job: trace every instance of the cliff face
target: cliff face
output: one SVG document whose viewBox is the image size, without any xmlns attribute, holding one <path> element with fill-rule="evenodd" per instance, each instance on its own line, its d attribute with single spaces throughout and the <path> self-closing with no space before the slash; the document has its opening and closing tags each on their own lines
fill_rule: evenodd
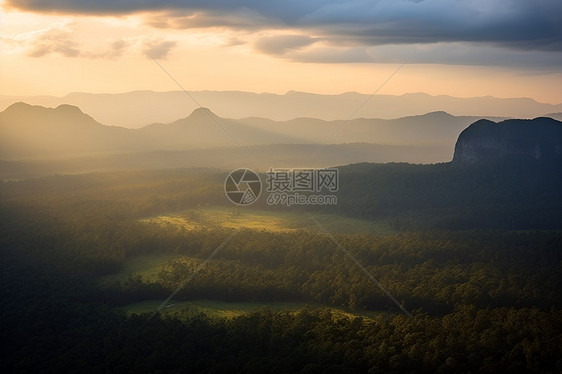
<svg viewBox="0 0 562 374">
<path fill-rule="evenodd" d="M 562 159 L 562 123 L 553 119 L 540 117 L 532 120 L 507 120 L 498 123 L 486 120 L 480 120 L 472 124 L 460 134 L 455 146 L 453 162 L 460 164 L 472 164 L 484 161 L 492 161 L 502 159 L 534 159 L 538 160 L 557 159 Z"/>
</svg>

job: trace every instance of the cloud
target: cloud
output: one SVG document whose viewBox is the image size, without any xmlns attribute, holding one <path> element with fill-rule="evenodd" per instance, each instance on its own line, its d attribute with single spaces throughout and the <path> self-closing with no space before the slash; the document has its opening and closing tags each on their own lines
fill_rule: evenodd
<svg viewBox="0 0 562 374">
<path fill-rule="evenodd" d="M 158 40 L 156 41 L 148 41 L 144 43 L 143 53 L 149 58 L 158 59 L 165 59 L 174 47 L 176 46 L 177 42 L 173 41 Z"/>
<path fill-rule="evenodd" d="M 76 22 L 66 21 L 52 24 L 46 28 L 20 33 L 11 33 L 0 36 L 0 40 L 4 45 L 4 52 L 22 54 L 34 58 L 44 57 L 50 55 L 58 55 L 70 58 L 85 58 L 96 59 L 100 58 L 115 59 L 128 52 L 147 54 L 151 54 L 156 58 L 165 58 L 177 43 L 173 41 L 155 40 L 142 37 L 136 37 L 114 38 L 91 45 L 80 43 L 76 39 L 81 30 Z"/>
<path fill-rule="evenodd" d="M 544 51 L 535 51 L 531 53 L 522 50 L 498 47 L 473 43 L 451 42 L 453 43 L 444 43 L 409 45 L 399 45 L 359 46 L 350 47 L 340 46 L 328 46 L 322 43 L 315 44 L 310 47 L 297 50 L 288 51 L 282 57 L 291 61 L 307 63 L 385 63 L 398 64 L 408 60 L 408 64 L 432 64 L 478 66 L 490 66 L 531 69 L 538 71 L 559 71 L 559 67 L 562 66 L 562 53 L 555 53 Z"/>
<path fill-rule="evenodd" d="M 66 57 L 78 57 L 82 52 L 79 50 L 78 43 L 74 41 L 72 32 L 73 24 L 66 22 L 53 24 L 42 29 L 16 34 L 5 34 L 0 39 L 4 43 L 31 57 L 41 57 L 52 54 L 59 54 Z"/>
<path fill-rule="evenodd" d="M 81 54 L 78 48 L 78 45 L 72 38 L 71 32 L 63 28 L 55 28 L 46 30 L 29 43 L 29 49 L 26 55 L 33 57 L 41 57 L 50 54 L 59 54 L 68 57 L 76 57 Z"/>
<path fill-rule="evenodd" d="M 444 42 L 469 42 L 499 45 L 522 50 L 541 50 L 562 51 L 562 8 L 562 2 L 553 0 L 528 1 L 524 0 L 497 0 L 493 1 L 479 0 L 452 1 L 448 0 L 426 0 L 422 2 L 401 1 L 394 1 L 335 3 L 303 17 L 300 22 L 317 28 L 335 43 L 342 43 L 362 45 L 415 44 L 428 44 Z"/>
<path fill-rule="evenodd" d="M 256 50 L 266 54 L 275 55 L 283 55 L 290 51 L 298 50 L 304 47 L 315 43 L 317 39 L 302 35 L 273 35 L 259 38 L 254 46 Z"/>
<path fill-rule="evenodd" d="M 303 15 L 311 12 L 318 8 L 330 3 L 330 0 L 311 0 L 307 1 L 293 0 L 189 0 L 147 0 L 143 1 L 133 0 L 83 0 L 79 1 L 73 0 L 7 0 L 6 3 L 8 7 L 29 11 L 40 12 L 48 12 L 74 14 L 120 15 L 141 12 L 168 11 L 179 12 L 183 11 L 194 12 L 205 12 L 212 14 L 224 16 L 229 14 L 244 13 L 251 16 L 260 15 L 268 19 L 277 19 L 290 23 Z"/>
<path fill-rule="evenodd" d="M 152 12 L 145 17 L 145 24 L 156 28 L 165 29 L 180 29 L 215 28 L 239 30 L 257 30 L 271 27 L 271 20 L 254 11 L 247 9 L 235 9 L 228 12 L 218 10 L 210 11 L 198 10 L 200 11 L 180 11 Z"/>
<path fill-rule="evenodd" d="M 119 39 L 110 43 L 108 52 L 104 56 L 110 58 L 115 58 L 119 57 L 127 50 L 131 43 L 128 41 L 123 39 Z"/>
<path fill-rule="evenodd" d="M 294 61 L 335 63 L 358 62 L 402 62 L 409 48 L 413 63 L 434 63 L 497 66 L 528 66 L 558 69 L 562 58 L 562 1 L 558 0 L 358 0 L 188 0 L 122 0 L 118 1 L 110 0 L 8 0 L 7 4 L 12 7 L 31 11 L 79 14 L 118 15 L 139 13 L 145 25 L 165 30 L 218 28 L 244 32 L 243 39 L 250 41 L 258 52 Z M 38 56 L 53 53 L 69 56 L 76 55 L 78 48 L 69 34 L 58 39 L 37 44 L 30 54 Z M 176 44 L 170 41 L 141 42 L 141 51 L 156 58 L 165 58 Z M 242 44 L 242 40 L 236 37 L 226 46 Z M 117 56 L 129 47 L 114 50 Z"/>
<path fill-rule="evenodd" d="M 370 48 L 366 47 L 340 48 L 330 48 L 322 46 L 322 47 L 308 49 L 304 51 L 296 51 L 286 56 L 288 58 L 294 61 L 309 63 L 362 63 L 385 62 L 394 62 L 396 56 L 393 56 L 392 61 L 377 60 Z"/>
<path fill-rule="evenodd" d="M 247 42 L 241 39 L 233 37 L 232 37 L 224 43 L 223 46 L 228 47 L 233 47 L 247 44 Z"/>
</svg>

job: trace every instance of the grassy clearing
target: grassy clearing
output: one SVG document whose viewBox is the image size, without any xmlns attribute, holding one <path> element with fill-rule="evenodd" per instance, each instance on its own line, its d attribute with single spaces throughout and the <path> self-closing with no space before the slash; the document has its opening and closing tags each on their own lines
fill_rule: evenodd
<svg viewBox="0 0 562 374">
<path fill-rule="evenodd" d="M 140 275 L 145 282 L 152 283 L 156 282 L 159 274 L 170 260 L 178 256 L 178 255 L 166 253 L 160 254 L 150 254 L 131 257 L 126 260 L 125 265 L 119 273 L 104 276 L 100 278 L 100 283 L 118 283 L 126 281 L 130 277 Z"/>
<path fill-rule="evenodd" d="M 309 230 L 316 231 L 320 230 L 312 220 L 306 215 L 293 212 L 276 212 L 236 208 L 214 207 L 188 210 L 177 214 L 162 215 L 142 220 L 148 224 L 152 224 L 175 227 L 180 230 L 192 230 L 200 228 L 232 228 L 243 227 L 256 230 L 265 230 L 271 232 L 283 232 L 299 230 Z M 125 259 L 124 267 L 117 273 L 101 277 L 98 281 L 100 285 L 105 286 L 126 282 L 131 277 L 141 276 L 143 281 L 149 283 L 157 283 L 159 275 L 170 262 L 174 258 L 182 256 L 171 253 L 159 253 L 133 256 Z M 352 233 L 366 232 L 381 235 L 391 235 L 395 233 L 383 222 L 370 221 L 343 217 L 332 214 L 318 214 L 314 216 L 329 232 Z M 239 310 L 228 307 L 228 313 L 233 313 Z M 218 313 L 218 309 L 213 307 L 214 313 Z M 240 311 L 247 312 L 245 308 Z M 255 305 L 251 308 L 260 306 Z"/>
<path fill-rule="evenodd" d="M 143 222 L 164 225 L 172 225 L 180 229 L 190 230 L 200 228 L 233 228 L 244 227 L 250 229 L 277 232 L 292 231 L 301 229 L 305 230 L 320 231 L 315 223 L 304 213 L 286 212 L 273 212 L 269 211 L 235 208 L 215 207 L 211 208 L 193 209 L 181 213 L 165 215 L 144 219 Z M 382 235 L 391 235 L 397 232 L 381 221 L 371 221 L 344 217 L 333 214 L 314 214 L 316 219 L 331 232 L 348 233 L 359 233 L 364 232 Z"/>
<path fill-rule="evenodd" d="M 175 315 L 182 318 L 204 314 L 212 318 L 225 318 L 229 319 L 246 314 L 264 307 L 268 307 L 274 313 L 282 311 L 296 312 L 306 307 L 313 308 L 326 308 L 325 306 L 314 304 L 299 302 L 273 302 L 269 303 L 251 302 L 228 302 L 209 300 L 196 300 L 176 303 L 171 301 L 168 306 L 161 309 L 161 314 L 165 316 Z M 164 300 L 149 300 L 120 307 L 117 309 L 124 311 L 129 315 L 147 313 L 153 312 Z M 351 313 L 342 309 L 330 308 L 336 317 L 344 318 L 349 318 L 359 316 L 366 318 L 372 318 L 383 313 L 370 311 L 358 313 Z"/>
</svg>

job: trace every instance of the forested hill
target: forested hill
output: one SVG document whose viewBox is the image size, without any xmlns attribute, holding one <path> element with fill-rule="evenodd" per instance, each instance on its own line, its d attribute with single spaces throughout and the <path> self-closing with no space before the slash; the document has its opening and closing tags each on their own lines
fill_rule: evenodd
<svg viewBox="0 0 562 374">
<path fill-rule="evenodd" d="M 562 130 L 562 122 L 549 118 L 537 118 L 533 120 L 508 120 L 497 123 L 485 119 L 475 122 L 461 133 L 455 147 L 455 155 L 452 162 L 432 165 L 416 165 L 399 163 L 379 164 L 362 163 L 340 167 L 340 189 L 338 193 L 338 207 L 325 208 L 346 215 L 364 218 L 390 220 L 397 229 L 425 229 L 429 228 L 452 229 L 486 228 L 507 229 L 562 229 Z"/>
<path fill-rule="evenodd" d="M 429 165 L 395 164 L 357 164 L 340 167 L 340 186 L 337 206 L 322 208 L 345 215 L 364 218 L 390 220 L 397 229 L 426 229 L 430 228 L 449 229 L 487 228 L 508 229 L 562 229 L 562 163 L 558 160 L 513 160 L 503 159 L 470 165 L 451 163 Z"/>
<path fill-rule="evenodd" d="M 498 123 L 487 120 L 481 120 L 472 124 L 460 134 L 455 147 L 453 162 L 463 164 L 468 164 L 486 161 L 494 161 L 500 159 L 519 159 L 523 158 L 541 160 L 554 160 L 562 158 L 562 122 L 549 118 L 542 117 L 531 120 L 524 120 L 516 119 L 503 121 Z"/>
</svg>

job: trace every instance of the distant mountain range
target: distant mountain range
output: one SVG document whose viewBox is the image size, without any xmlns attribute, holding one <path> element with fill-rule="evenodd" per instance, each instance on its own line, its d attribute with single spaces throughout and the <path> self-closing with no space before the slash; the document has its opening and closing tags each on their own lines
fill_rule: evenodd
<svg viewBox="0 0 562 374">
<path fill-rule="evenodd" d="M 461 132 L 480 117 L 467 116 L 459 117 L 443 112 L 435 112 L 390 120 L 378 119 L 355 119 L 348 121 L 329 121 L 307 118 L 279 121 L 254 117 L 242 119 L 221 118 L 206 108 L 196 109 L 187 117 L 168 123 L 156 123 L 137 129 L 103 125 L 74 106 L 64 104 L 53 109 L 21 103 L 15 103 L 0 114 L 0 178 L 17 178 L 56 173 L 72 173 L 103 170 L 192 167 L 213 167 L 218 168 L 251 167 L 262 171 L 271 167 L 323 167 L 361 162 L 394 162 L 427 163 L 447 162 L 452 159 L 455 142 Z M 490 116 L 489 120 L 499 121 L 504 119 Z"/>
<path fill-rule="evenodd" d="M 324 95 L 291 91 L 284 94 L 255 93 L 236 91 L 196 91 L 190 93 L 202 106 L 210 108 L 219 116 L 227 118 L 237 118 L 260 117 L 280 121 L 286 121 L 298 118 L 313 118 L 332 121 L 346 119 L 365 103 L 353 118 L 376 118 L 391 119 L 409 116 L 414 116 L 437 111 L 445 111 L 456 116 L 531 118 L 562 112 L 562 104 L 555 105 L 540 103 L 528 98 L 496 98 L 491 96 L 471 98 L 462 98 L 447 96 L 433 96 L 422 93 L 411 93 L 398 96 L 390 95 L 378 95 L 371 97 L 365 94 L 353 93 L 345 93 L 337 95 Z M 154 123 L 167 123 L 189 116 L 198 106 L 185 92 L 179 91 L 164 92 L 142 91 L 125 93 L 109 94 L 72 93 L 62 97 L 44 96 L 0 96 L 0 111 L 14 103 L 21 102 L 49 107 L 56 107 L 62 104 L 76 105 L 99 122 L 109 125 L 131 128 L 138 128 Z"/>
<path fill-rule="evenodd" d="M 316 145 L 366 143 L 388 146 L 437 147 L 450 148 L 435 159 L 433 155 L 431 161 L 448 161 L 452 155 L 452 146 L 460 132 L 480 117 L 456 117 L 443 112 L 437 112 L 391 120 L 371 119 L 358 119 L 347 121 L 327 121 L 306 118 L 287 121 L 275 121 L 256 117 L 237 120 L 221 118 L 205 108 L 196 109 L 187 117 L 167 124 L 157 123 L 138 129 L 102 125 L 76 107 L 64 104 L 53 109 L 21 103 L 15 103 L 0 114 L 0 158 L 8 159 L 80 156 L 113 153 L 159 151 L 181 151 L 242 146 L 246 147 L 276 144 L 294 145 L 312 144 Z M 417 162 L 428 162 L 423 157 Z"/>
</svg>

